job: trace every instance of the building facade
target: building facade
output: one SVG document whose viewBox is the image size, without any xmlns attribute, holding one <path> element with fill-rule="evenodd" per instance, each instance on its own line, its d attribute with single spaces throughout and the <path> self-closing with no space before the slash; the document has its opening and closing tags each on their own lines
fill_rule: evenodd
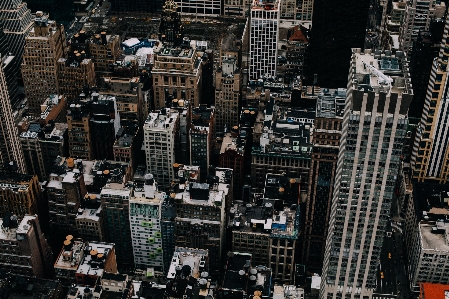
<svg viewBox="0 0 449 299">
<path fill-rule="evenodd" d="M 346 89 L 332 90 L 324 90 L 318 97 L 315 124 L 312 140 L 313 144 L 306 205 L 305 216 L 305 223 L 303 239 L 302 261 L 308 265 L 308 269 L 313 269 L 313 271 L 320 271 L 322 267 L 330 214 L 330 210 L 332 199 L 341 134 L 343 116 L 346 94 Z"/>
<path fill-rule="evenodd" d="M 253 1 L 251 8 L 249 47 L 250 56 L 249 71 L 249 80 L 257 80 L 263 77 L 274 77 L 276 74 L 278 47 L 280 12 L 280 1 L 268 2 L 263 2 Z"/>
<path fill-rule="evenodd" d="M 204 104 L 199 107 L 192 109 L 191 116 L 191 125 L 189 139 L 190 137 L 190 160 L 191 164 L 200 167 L 200 177 L 204 182 L 204 180 L 209 172 L 209 167 L 212 163 L 211 162 L 214 146 L 215 137 L 214 130 L 214 109 L 206 107 Z"/>
<path fill-rule="evenodd" d="M 69 53 L 67 58 L 60 58 L 57 63 L 58 75 L 58 93 L 65 96 L 69 104 L 73 100 L 77 97 L 85 86 L 91 87 L 96 86 L 95 70 L 93 60 L 88 58 L 83 58 L 81 53 Z"/>
<path fill-rule="evenodd" d="M 179 114 L 174 110 L 165 108 L 157 112 L 150 113 L 144 125 L 144 145 L 146 158 L 147 172 L 153 174 L 155 180 L 164 191 L 169 187 L 174 177 L 173 165 L 176 161 L 178 149 L 175 147 L 178 145 L 179 123 Z"/>
<path fill-rule="evenodd" d="M 21 67 L 22 75 L 30 113 L 37 115 L 41 114 L 41 105 L 47 99 L 50 94 L 57 94 L 59 88 L 58 81 L 57 63 L 59 59 L 65 56 L 66 39 L 65 36 L 64 26 L 59 24 L 49 19 L 49 15 L 38 12 L 34 21 L 34 26 L 25 39 L 25 45 L 23 55 L 23 59 Z"/>
<path fill-rule="evenodd" d="M 449 50 L 446 49 L 449 41 L 447 41 L 449 26 L 449 22 L 446 22 L 445 31 L 440 50 L 439 57 L 433 63 L 428 85 L 427 92 L 421 119 L 417 129 L 416 136 L 413 148 L 412 159 L 413 178 L 420 182 L 433 182 L 439 184 L 444 184 L 448 181 L 449 177 L 448 167 L 449 163 L 449 158 L 447 128 L 446 124 L 448 117 L 447 111 L 449 103 L 446 99 L 446 88 L 448 80 L 447 71 L 447 57 L 449 57 Z"/>
<path fill-rule="evenodd" d="M 376 287 L 376 274 L 395 186 L 395 179 L 398 174 L 403 143 L 408 124 L 407 113 L 413 94 L 408 75 L 408 65 L 404 55 L 399 52 L 397 56 L 373 54 L 367 49 L 364 54 L 360 49 L 353 49 L 346 95 L 346 103 L 342 126 L 340 145 L 326 246 L 324 258 L 323 274 L 319 298 L 356 298 L 371 297 Z"/>
</svg>

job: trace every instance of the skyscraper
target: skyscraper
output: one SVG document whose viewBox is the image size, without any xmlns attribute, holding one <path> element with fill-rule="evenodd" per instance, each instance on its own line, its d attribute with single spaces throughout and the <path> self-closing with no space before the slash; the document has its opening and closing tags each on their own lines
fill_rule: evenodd
<svg viewBox="0 0 449 299">
<path fill-rule="evenodd" d="M 57 69 L 57 63 L 60 58 L 65 56 L 65 46 L 66 42 L 65 37 L 64 27 L 49 19 L 49 15 L 45 15 L 41 12 L 37 12 L 33 28 L 25 39 L 25 45 L 21 70 L 30 113 L 37 115 L 41 114 L 41 105 L 47 99 L 50 94 L 57 94 L 58 90 Z"/>
<path fill-rule="evenodd" d="M 408 73 L 408 64 L 402 52 L 397 52 L 395 56 L 384 54 L 373 54 L 367 49 L 364 54 L 360 49 L 353 49 L 347 86 L 346 103 L 342 126 L 342 131 L 330 217 L 329 229 L 327 238 L 320 298 L 360 298 L 371 297 L 376 286 L 376 274 L 385 231 L 390 213 L 391 201 L 393 197 L 396 177 L 399 169 L 403 143 L 408 124 L 407 113 L 413 94 Z"/>
<path fill-rule="evenodd" d="M 370 0 L 335 0 L 331 1 L 321 0 L 314 0 L 313 9 L 312 27 L 309 50 L 309 55 L 307 77 L 310 84 L 314 78 L 314 74 L 317 74 L 317 85 L 332 88 L 339 88 L 347 85 L 347 76 L 348 72 L 347 63 L 350 59 L 351 55 L 351 48 L 362 48 L 364 44 Z"/>
<path fill-rule="evenodd" d="M 417 129 L 416 137 L 413 149 L 412 159 L 413 177 L 419 182 L 431 182 L 443 184 L 447 183 L 449 178 L 448 166 L 449 164 L 448 147 L 449 137 L 447 133 L 448 129 L 447 123 L 449 115 L 447 111 L 449 104 L 447 97 L 448 72 L 447 68 L 449 52 L 448 48 L 449 44 L 448 38 L 449 22 L 447 20 L 444 34 L 441 45 L 439 57 L 434 60 L 427 89 L 427 93 L 421 120 Z"/>
<path fill-rule="evenodd" d="M 31 29 L 33 24 L 33 19 L 30 11 L 27 7 L 27 4 L 19 0 L 6 0 L 4 1 L 0 1 L 0 20 L 3 21 L 4 29 L 9 50 L 15 58 L 13 64 L 14 62 L 15 73 L 20 77 L 20 65 L 22 61 L 22 55 L 24 50 L 25 38 L 28 33 Z"/>
<path fill-rule="evenodd" d="M 15 57 L 10 54 L 8 42 L 6 38 L 6 35 L 3 30 L 3 23 L 0 19 L 0 65 L 3 69 L 7 86 L 11 104 L 12 104 L 12 107 L 16 107 L 19 102 L 19 95 L 17 77 L 17 67 L 18 66 L 14 65 Z"/>
<path fill-rule="evenodd" d="M 4 164 L 14 161 L 16 162 L 19 172 L 24 173 L 26 171 L 23 154 L 17 129 L 14 124 L 14 120 L 12 114 L 12 110 L 7 87 L 2 67 L 0 69 L 0 169 L 4 168 Z"/>
<path fill-rule="evenodd" d="M 34 12 L 39 11 L 47 12 L 56 22 L 61 23 L 65 26 L 69 25 L 73 19 L 74 1 L 56 0 L 27 0 L 26 2 L 30 10 Z"/>
<path fill-rule="evenodd" d="M 260 2 L 255 0 L 252 5 L 251 9 L 249 47 L 250 56 L 249 75 L 250 80 L 257 80 L 265 76 L 276 76 L 277 56 L 277 49 L 279 33 L 280 11 L 280 1 L 276 0 L 272 1 Z"/>
</svg>

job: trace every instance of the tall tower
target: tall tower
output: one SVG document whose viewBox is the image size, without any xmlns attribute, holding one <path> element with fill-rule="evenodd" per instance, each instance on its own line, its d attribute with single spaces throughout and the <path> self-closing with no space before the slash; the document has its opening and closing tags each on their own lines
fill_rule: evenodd
<svg viewBox="0 0 449 299">
<path fill-rule="evenodd" d="M 41 105 L 47 99 L 50 94 L 57 94 L 58 90 L 57 70 L 59 57 L 60 58 L 65 56 L 64 49 L 66 42 L 63 25 L 57 25 L 56 22 L 49 20 L 49 16 L 42 13 L 43 12 L 37 12 L 33 28 L 25 39 L 25 45 L 21 70 L 30 113 L 40 116 L 41 110 Z"/>
<path fill-rule="evenodd" d="M 347 61 L 349 61 L 351 56 L 351 48 L 362 48 L 364 45 L 370 0 L 335 0 L 331 1 L 323 0 L 314 0 L 313 9 L 312 28 L 309 49 L 309 55 L 307 76 L 310 86 L 314 78 L 314 74 L 317 74 L 316 86 L 325 86 L 329 88 L 339 88 L 347 84 Z"/>
<path fill-rule="evenodd" d="M 12 114 L 12 110 L 5 78 L 2 67 L 0 70 L 0 169 L 4 168 L 4 164 L 13 161 L 15 161 L 18 167 L 18 172 L 25 173 L 26 171 L 23 154 L 17 129 L 15 126 Z"/>
<path fill-rule="evenodd" d="M 31 29 L 33 24 L 33 19 L 30 11 L 27 7 L 27 4 L 19 0 L 5 0 L 0 2 L 0 20 L 3 21 L 4 30 L 9 48 L 9 50 L 15 58 L 13 63 L 15 67 L 15 73 L 20 77 L 20 64 L 21 64 L 25 41 L 26 36 Z"/>
<path fill-rule="evenodd" d="M 277 58 L 277 48 L 279 32 L 280 12 L 280 1 L 276 0 L 271 2 L 267 1 L 261 2 L 254 0 L 251 9 L 251 16 L 250 20 L 251 24 L 250 30 L 250 38 L 249 47 L 250 55 L 249 76 L 250 80 L 257 80 L 265 76 L 276 76 Z"/>
<path fill-rule="evenodd" d="M 390 213 L 396 178 L 401 163 L 400 158 L 408 124 L 407 113 L 413 94 L 408 73 L 408 64 L 403 53 L 397 51 L 397 57 L 386 54 L 373 54 L 367 49 L 364 54 L 360 49 L 353 49 L 351 60 L 349 80 L 347 87 L 346 104 L 343 119 L 340 145 L 325 254 L 320 298 L 371 298 L 376 286 L 376 273 L 386 227 Z"/>
<path fill-rule="evenodd" d="M 10 101 L 13 107 L 18 106 L 19 100 L 19 95 L 17 77 L 17 67 L 14 63 L 16 58 L 10 54 L 8 42 L 6 35 L 3 30 L 3 23 L 0 19 L 0 63 L 3 69 L 10 99 Z"/>
<path fill-rule="evenodd" d="M 445 32 L 441 44 L 439 56 L 433 63 L 427 90 L 427 94 L 422 115 L 421 120 L 417 129 L 416 137 L 413 149 L 412 159 L 413 177 L 419 182 L 431 182 L 445 184 L 449 181 L 449 173 L 448 169 L 449 161 L 449 154 L 448 145 L 449 139 L 447 122 L 449 117 L 448 111 L 449 107 L 448 91 L 447 87 L 448 81 L 448 68 L 447 70 L 449 52 L 447 48 L 449 44 L 448 38 L 449 20 L 447 20 L 445 28 Z"/>
<path fill-rule="evenodd" d="M 162 15 L 159 29 L 160 35 L 159 37 L 162 42 L 170 44 L 174 46 L 180 46 L 183 40 L 183 27 L 180 15 L 177 11 L 178 5 L 172 0 L 167 0 L 163 8 L 163 13 Z"/>
</svg>

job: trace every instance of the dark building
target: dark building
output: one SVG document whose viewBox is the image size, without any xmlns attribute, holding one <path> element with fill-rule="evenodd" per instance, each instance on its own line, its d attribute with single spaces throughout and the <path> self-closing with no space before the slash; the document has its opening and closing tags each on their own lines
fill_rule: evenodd
<svg viewBox="0 0 449 299">
<path fill-rule="evenodd" d="M 437 21 L 432 21 L 430 26 L 429 31 L 419 32 L 417 40 L 414 44 L 410 59 L 411 79 L 414 92 L 414 96 L 408 112 L 409 117 L 414 118 L 420 118 L 423 110 L 427 92 L 429 79 L 432 67 L 432 62 L 438 55 L 440 48 L 440 44 L 442 40 L 444 28 L 445 20 L 435 20 Z"/>
<path fill-rule="evenodd" d="M 113 150 L 116 134 L 120 127 L 120 118 L 118 114 L 115 97 L 111 96 L 101 95 L 101 96 L 97 93 L 92 93 L 91 112 L 90 125 L 92 158 L 100 160 L 105 159 L 112 160 L 114 159 Z"/>
<path fill-rule="evenodd" d="M 128 12 L 132 11 L 139 12 L 161 12 L 163 7 L 163 0 L 135 0 L 131 1 L 125 0 L 111 0 L 111 10 L 114 12 Z"/>
<path fill-rule="evenodd" d="M 32 299 L 36 298 L 59 299 L 65 298 L 61 283 L 56 280 L 39 279 L 34 277 L 11 274 L 12 273 L 0 273 L 0 298 L 11 298 Z"/>
<path fill-rule="evenodd" d="M 345 102 L 346 89 L 333 90 L 323 89 L 323 93 L 318 98 L 315 125 L 316 130 L 313 133 L 313 145 L 307 199 L 305 217 L 305 224 L 302 255 L 302 261 L 307 264 L 308 268 L 312 271 L 321 271 L 328 228 L 330 208 L 331 204 L 336 167 L 338 157 L 342 120 Z"/>
<path fill-rule="evenodd" d="M 318 86 L 326 86 L 330 88 L 338 88 L 347 85 L 348 69 L 348 63 L 351 57 L 351 48 L 363 48 L 365 39 L 366 27 L 370 3 L 370 0 L 335 0 L 331 1 L 321 0 L 315 0 L 314 3 L 311 35 L 310 40 L 307 79 L 309 86 L 312 82 L 316 73 Z"/>
<path fill-rule="evenodd" d="M 49 13 L 50 17 L 58 23 L 63 23 L 64 27 L 68 28 L 68 26 L 74 18 L 74 1 L 60 0 L 27 0 L 26 2 L 28 7 L 32 12 L 41 11 Z"/>
<path fill-rule="evenodd" d="M 177 46 L 181 45 L 183 38 L 183 28 L 180 14 L 177 11 L 178 7 L 176 3 L 173 1 L 168 0 L 163 7 L 163 12 L 160 23 L 159 32 L 159 38 L 163 43 L 167 43 L 172 45 Z"/>
<path fill-rule="evenodd" d="M 14 65 L 14 56 L 9 55 L 9 48 L 6 36 L 3 30 L 3 24 L 0 19 L 0 63 L 5 75 L 5 78 L 11 104 L 13 108 L 16 108 L 19 103 L 19 96 L 17 80 Z"/>
</svg>

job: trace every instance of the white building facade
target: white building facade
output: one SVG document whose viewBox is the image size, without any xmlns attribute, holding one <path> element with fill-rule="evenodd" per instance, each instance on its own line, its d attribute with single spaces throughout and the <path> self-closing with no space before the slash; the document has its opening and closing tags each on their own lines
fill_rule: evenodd
<svg viewBox="0 0 449 299">
<path fill-rule="evenodd" d="M 249 76 L 250 80 L 257 80 L 263 77 L 273 77 L 276 75 L 278 38 L 279 34 L 280 10 L 280 4 L 278 0 L 271 2 L 260 2 L 255 0 L 252 5 L 251 9 L 249 47 L 250 55 Z"/>
<path fill-rule="evenodd" d="M 378 264 L 388 219 L 402 152 L 402 146 L 408 124 L 407 113 L 413 94 L 408 76 L 407 62 L 403 55 L 389 56 L 382 54 L 372 55 L 368 49 L 364 54 L 360 49 L 353 49 L 349 79 L 346 97 L 346 105 L 343 120 L 341 140 L 336 173 L 335 186 L 331 207 L 330 220 L 323 265 L 323 276 L 320 293 L 320 299 L 348 298 L 357 299 L 372 298 L 377 283 L 376 278 Z"/>
</svg>

